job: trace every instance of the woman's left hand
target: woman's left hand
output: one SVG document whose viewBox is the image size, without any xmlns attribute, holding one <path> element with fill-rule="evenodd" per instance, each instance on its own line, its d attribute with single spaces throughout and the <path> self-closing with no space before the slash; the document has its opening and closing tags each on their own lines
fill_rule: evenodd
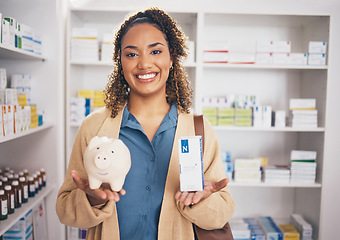
<svg viewBox="0 0 340 240">
<path fill-rule="evenodd" d="M 187 191 L 182 192 L 179 189 L 175 195 L 175 199 L 186 206 L 187 206 L 199 203 L 201 201 L 202 201 L 207 198 L 213 193 L 217 192 L 223 188 L 229 183 L 229 178 L 225 178 L 218 182 L 206 181 L 204 181 L 204 187 L 203 191 L 191 192 L 185 192 Z"/>
</svg>

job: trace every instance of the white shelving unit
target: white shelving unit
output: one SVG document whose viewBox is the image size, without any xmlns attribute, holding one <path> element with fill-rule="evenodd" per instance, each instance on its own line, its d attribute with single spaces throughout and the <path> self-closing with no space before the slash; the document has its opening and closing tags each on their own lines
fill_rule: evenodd
<svg viewBox="0 0 340 240">
<path fill-rule="evenodd" d="M 39 126 L 36 128 L 31 129 L 20 133 L 18 133 L 3 137 L 0 137 L 0 143 L 2 143 L 13 140 L 18 139 L 22 137 L 42 131 L 50 128 L 54 126 L 53 125 L 52 123 L 44 123 L 43 125 Z"/>
<path fill-rule="evenodd" d="M 202 62 L 203 45 L 206 40 L 228 40 L 232 52 L 255 52 L 255 40 L 288 40 L 292 42 L 292 52 L 307 52 L 308 42 L 312 40 L 329 42 L 329 47 L 335 46 L 335 39 L 340 40 L 340 35 L 331 19 L 340 18 L 330 4 L 323 9 L 298 3 L 281 3 L 277 5 L 263 1 L 256 4 L 251 1 L 243 4 L 217 0 L 215 4 L 208 4 L 203 1 L 190 1 L 180 4 L 160 3 L 156 5 L 165 10 L 179 23 L 189 38 L 196 43 L 195 62 L 186 66 L 194 88 L 194 107 L 196 114 L 201 112 L 201 99 L 205 96 L 224 96 L 228 94 L 255 94 L 263 105 L 271 105 L 274 110 L 284 110 L 289 114 L 289 98 L 316 98 L 318 113 L 318 128 L 294 128 L 290 127 L 280 128 L 231 127 L 215 126 L 215 130 L 220 141 L 221 150 L 231 152 L 232 159 L 265 156 L 269 157 L 270 164 L 290 164 L 290 151 L 296 149 L 317 151 L 317 178 L 315 184 L 272 184 L 262 183 L 254 184 L 230 182 L 230 186 L 236 205 L 235 218 L 264 215 L 269 215 L 278 219 L 288 219 L 292 213 L 301 213 L 313 226 L 313 239 L 327 239 L 336 236 L 335 230 L 329 228 L 328 223 L 337 219 L 325 202 L 332 195 L 330 175 L 335 160 L 332 154 L 339 151 L 333 143 L 337 125 L 331 121 L 329 116 L 340 116 L 329 111 L 335 107 L 336 92 L 329 86 L 339 86 L 336 82 L 336 66 L 334 62 L 339 62 L 339 58 L 332 56 L 336 59 L 332 64 L 328 52 L 328 64 L 324 66 L 263 65 L 251 64 L 208 64 Z M 74 62 L 70 57 L 70 34 L 72 27 L 97 28 L 100 34 L 111 32 L 121 23 L 127 13 L 148 7 L 141 3 L 135 3 L 133 10 L 130 2 L 117 5 L 106 3 L 90 3 L 79 6 L 74 6 L 69 9 L 67 26 L 66 103 L 67 114 L 66 123 L 66 155 L 68 160 L 78 125 L 70 124 L 69 115 L 69 101 L 79 89 L 103 89 L 113 65 L 100 62 Z"/>
<path fill-rule="evenodd" d="M 8 215 L 8 219 L 1 221 L 0 230 L 0 236 L 1 236 L 12 226 L 23 217 L 25 216 L 30 209 L 32 209 L 43 200 L 52 192 L 55 187 L 53 186 L 49 186 L 48 182 L 46 187 L 45 187 L 36 194 L 34 198 L 29 198 L 29 202 L 22 204 L 22 208 L 15 209 L 15 211 L 12 215 Z"/>
<path fill-rule="evenodd" d="M 63 57 L 62 44 L 59 30 L 62 25 L 62 21 L 58 22 L 60 12 L 57 11 L 57 1 L 53 0 L 42 1 L 38 0 L 27 1 L 21 0 L 1 1 L 0 12 L 5 16 L 13 17 L 20 23 L 31 27 L 42 35 L 43 55 L 39 55 L 12 47 L 0 45 L 0 67 L 6 69 L 9 88 L 12 74 L 28 74 L 32 75 L 31 103 L 36 104 L 38 109 L 45 112 L 42 126 L 18 133 L 0 138 L 0 168 L 9 167 L 16 172 L 26 168 L 32 174 L 41 168 L 45 168 L 47 180 L 47 186 L 40 191 L 34 198 L 30 198 L 28 202 L 17 208 L 13 214 L 9 214 L 7 219 L 0 222 L 0 236 L 9 229 L 23 216 L 31 209 L 42 201 L 44 201 L 46 208 L 48 239 L 53 240 L 64 239 L 65 231 L 64 226 L 60 224 L 55 211 L 55 201 L 58 189 L 64 177 L 64 129 L 63 74 L 64 70 L 60 62 Z"/>
</svg>

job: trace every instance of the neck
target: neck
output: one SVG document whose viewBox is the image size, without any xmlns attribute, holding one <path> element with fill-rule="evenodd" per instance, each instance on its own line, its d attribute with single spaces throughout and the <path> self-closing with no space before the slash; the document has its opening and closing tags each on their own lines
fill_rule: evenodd
<svg viewBox="0 0 340 240">
<path fill-rule="evenodd" d="M 168 104 L 165 97 L 160 99 L 154 100 L 156 99 L 150 98 L 140 98 L 132 96 L 130 96 L 128 103 L 128 108 L 130 113 L 132 113 L 135 117 L 139 116 L 148 117 L 152 117 L 160 114 L 164 115 L 169 112 L 171 106 Z"/>
</svg>

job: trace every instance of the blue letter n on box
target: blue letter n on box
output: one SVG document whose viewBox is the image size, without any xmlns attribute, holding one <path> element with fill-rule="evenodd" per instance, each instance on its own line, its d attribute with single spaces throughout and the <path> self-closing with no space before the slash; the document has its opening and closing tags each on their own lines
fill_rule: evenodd
<svg viewBox="0 0 340 240">
<path fill-rule="evenodd" d="M 189 151 L 188 139 L 183 139 L 185 140 L 181 140 L 181 152 L 184 153 L 188 153 Z"/>
</svg>

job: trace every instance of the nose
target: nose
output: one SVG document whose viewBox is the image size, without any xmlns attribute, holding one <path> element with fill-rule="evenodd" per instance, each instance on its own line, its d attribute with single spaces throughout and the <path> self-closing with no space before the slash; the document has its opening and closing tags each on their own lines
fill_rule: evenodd
<svg viewBox="0 0 340 240">
<path fill-rule="evenodd" d="M 141 54 L 139 58 L 138 65 L 137 67 L 142 70 L 149 69 L 152 65 L 152 60 L 150 55 L 146 54 Z"/>
</svg>

